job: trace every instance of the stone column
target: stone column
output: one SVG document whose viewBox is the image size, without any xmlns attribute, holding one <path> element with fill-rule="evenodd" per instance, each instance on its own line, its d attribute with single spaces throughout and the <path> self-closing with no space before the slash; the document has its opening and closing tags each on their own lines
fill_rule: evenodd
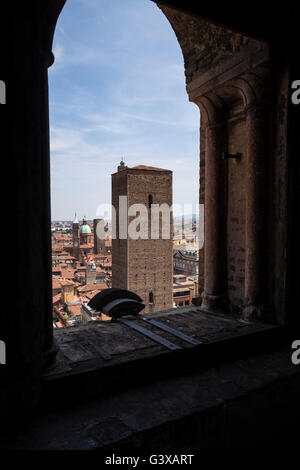
<svg viewBox="0 0 300 470">
<path fill-rule="evenodd" d="M 246 159 L 246 207 L 245 264 L 245 303 L 244 314 L 246 318 L 259 317 L 262 313 L 263 309 L 266 274 L 266 265 L 267 261 L 266 250 L 267 221 L 266 206 L 267 187 L 266 174 L 266 144 L 268 141 L 268 136 L 265 125 L 266 119 L 266 107 L 264 103 L 249 106 L 246 111 L 247 152 Z"/>
<path fill-rule="evenodd" d="M 18 258 L 12 293 L 9 297 L 9 308 L 3 308 L 0 322 L 3 318 L 4 328 L 0 327 L 0 339 L 6 342 L 6 365 L 3 372 L 5 376 L 0 388 L 1 416 L 0 421 L 11 424 L 27 411 L 37 404 L 40 396 L 42 375 L 45 368 L 54 362 L 56 349 L 53 341 L 52 312 L 50 205 L 49 121 L 48 108 L 48 83 L 47 70 L 53 59 L 51 51 L 55 23 L 65 0 L 52 0 L 43 2 L 32 1 L 15 4 L 5 17 L 11 36 L 4 55 L 2 76 L 7 86 L 7 103 L 3 109 L 5 113 L 5 127 L 3 133 L 6 161 L 13 166 L 6 174 L 14 176 L 10 184 L 12 194 L 8 194 L 7 201 L 15 200 L 13 233 L 15 239 L 12 245 Z"/>
<path fill-rule="evenodd" d="M 204 218 L 204 290 L 202 294 L 202 308 L 211 311 L 226 311 L 227 301 L 226 293 L 227 289 L 226 266 L 226 196 L 225 189 L 226 185 L 225 176 L 225 171 L 226 167 L 222 157 L 222 152 L 224 143 L 224 128 L 216 123 L 210 124 L 206 128 L 205 163 L 205 195 Z"/>
<path fill-rule="evenodd" d="M 49 101 L 48 78 L 48 67 L 52 65 L 54 61 L 54 56 L 52 52 L 44 52 L 45 65 L 42 70 L 43 98 L 44 102 L 42 108 L 43 115 L 41 121 L 42 144 L 41 175 L 41 188 L 42 192 L 41 199 L 43 206 L 41 226 L 44 246 L 43 248 L 45 283 L 44 293 L 45 299 L 45 309 L 43 313 L 42 340 L 41 346 L 42 358 L 42 365 L 44 369 L 53 364 L 58 349 L 55 343 L 53 335 L 53 317 L 52 294 L 52 264 L 51 217 L 51 205 L 50 182 L 50 153 L 49 130 Z"/>
</svg>

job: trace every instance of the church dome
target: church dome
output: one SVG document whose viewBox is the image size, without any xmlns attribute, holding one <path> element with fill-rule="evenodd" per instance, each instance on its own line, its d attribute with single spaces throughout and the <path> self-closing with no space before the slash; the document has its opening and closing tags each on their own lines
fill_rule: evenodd
<svg viewBox="0 0 300 470">
<path fill-rule="evenodd" d="M 80 233 L 83 234 L 91 234 L 91 229 L 89 225 L 85 224 L 83 225 L 81 225 L 80 229 Z"/>
</svg>

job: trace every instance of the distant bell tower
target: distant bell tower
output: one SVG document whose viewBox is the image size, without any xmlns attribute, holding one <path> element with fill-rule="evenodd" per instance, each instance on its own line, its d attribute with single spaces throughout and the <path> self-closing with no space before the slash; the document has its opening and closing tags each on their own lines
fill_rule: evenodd
<svg viewBox="0 0 300 470">
<path fill-rule="evenodd" d="M 105 252 L 105 239 L 99 237 L 97 233 L 97 228 L 98 224 L 104 224 L 104 220 L 102 219 L 100 219 L 96 218 L 98 219 L 93 219 L 93 226 L 94 246 L 94 253 L 96 254 L 100 254 L 100 253 L 104 254 Z"/>
<path fill-rule="evenodd" d="M 97 275 L 96 266 L 94 262 L 89 262 L 86 267 L 85 278 L 85 283 L 88 284 L 93 284 L 97 283 Z"/>
<path fill-rule="evenodd" d="M 119 173 L 119 171 L 129 168 L 125 165 L 125 160 L 122 158 L 119 165 L 117 169 Z"/>
<path fill-rule="evenodd" d="M 141 165 L 130 168 L 126 166 L 121 162 L 116 173 L 112 174 L 112 203 L 116 211 L 116 238 L 112 238 L 112 287 L 123 288 L 133 291 L 141 297 L 146 306 L 143 314 L 173 308 L 173 224 L 172 215 L 169 211 L 169 224 L 163 238 L 161 226 L 162 213 L 159 217 L 160 224 L 159 237 L 151 239 L 151 205 L 163 205 L 172 206 L 172 171 L 164 169 Z M 127 210 L 135 204 L 142 204 L 145 209 L 146 218 L 148 222 L 148 237 L 134 239 L 128 236 L 124 237 L 124 230 L 120 225 L 119 220 L 120 212 L 124 210 L 124 205 L 120 206 L 120 196 L 127 196 Z M 128 227 L 134 218 L 126 213 Z"/>
<path fill-rule="evenodd" d="M 77 215 L 75 212 L 75 217 L 72 225 L 73 243 L 73 255 L 79 262 L 80 256 L 80 229 L 79 222 L 77 219 Z"/>
</svg>

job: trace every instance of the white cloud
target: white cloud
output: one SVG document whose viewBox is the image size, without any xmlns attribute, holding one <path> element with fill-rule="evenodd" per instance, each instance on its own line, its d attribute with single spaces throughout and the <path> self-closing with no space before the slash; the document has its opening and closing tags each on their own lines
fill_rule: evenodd
<svg viewBox="0 0 300 470">
<path fill-rule="evenodd" d="M 82 142 L 82 135 L 80 132 L 73 129 L 52 127 L 50 135 L 50 147 L 51 151 L 56 153 L 65 151 L 76 147 L 78 144 Z"/>
<path fill-rule="evenodd" d="M 56 62 L 60 62 L 62 60 L 63 56 L 63 46 L 59 44 L 56 44 L 53 50 L 53 52 Z"/>
<path fill-rule="evenodd" d="M 122 135 L 131 135 L 135 132 L 126 123 L 125 119 L 120 114 L 116 113 L 99 113 L 93 112 L 95 113 L 84 114 L 86 113 L 81 114 L 81 118 L 94 125 L 84 128 L 86 132 L 102 131 L 109 134 Z"/>
</svg>

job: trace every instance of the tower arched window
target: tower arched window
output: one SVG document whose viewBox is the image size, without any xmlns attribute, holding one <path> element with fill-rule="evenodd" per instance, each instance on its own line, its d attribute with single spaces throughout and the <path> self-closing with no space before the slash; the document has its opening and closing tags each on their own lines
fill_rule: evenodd
<svg viewBox="0 0 300 470">
<path fill-rule="evenodd" d="M 153 203 L 153 198 L 152 194 L 149 194 L 148 199 L 148 207 L 151 208 L 151 206 Z"/>
<path fill-rule="evenodd" d="M 154 302 L 154 298 L 152 290 L 149 294 L 149 304 L 153 304 Z"/>
</svg>

